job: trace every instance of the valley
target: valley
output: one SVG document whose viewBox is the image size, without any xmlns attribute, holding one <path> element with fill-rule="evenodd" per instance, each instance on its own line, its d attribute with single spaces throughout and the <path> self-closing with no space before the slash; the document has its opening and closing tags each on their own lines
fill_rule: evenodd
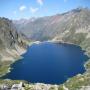
<svg viewBox="0 0 90 90">
<path fill-rule="evenodd" d="M 80 46 L 84 51 L 85 49 L 85 56 L 86 54 L 89 58 L 90 56 L 90 10 L 86 8 L 78 8 L 71 11 L 67 12 L 63 14 L 46 17 L 39 18 L 32 21 L 31 20 L 27 22 L 27 20 L 24 21 L 22 25 L 21 22 L 22 21 L 14 21 L 12 22 L 7 19 L 3 18 L 0 18 L 0 63 L 0 76 L 5 75 L 3 74 L 7 73 L 8 69 L 12 63 L 16 61 L 16 60 L 21 57 L 19 56 L 26 52 L 28 45 L 32 45 L 35 41 L 40 41 L 40 42 L 45 41 L 49 41 L 54 42 L 59 44 L 62 43 L 69 43 L 74 44 Z M 85 86 L 90 86 L 90 58 L 85 64 L 86 72 L 82 73 L 84 74 L 79 74 L 67 80 L 65 83 L 58 85 L 57 90 L 65 90 L 64 87 L 68 88 L 67 90 L 79 90 Z M 30 82 L 28 85 L 25 81 L 26 88 L 29 88 Z M 49 90 L 55 90 L 55 86 L 51 85 L 53 87 Z M 0 81 L 1 83 L 5 81 L 1 79 Z M 32 89 L 24 89 L 27 90 L 34 90 Z M 9 84 L 7 80 L 6 82 L 8 84 Z M 12 80 L 9 82 L 13 82 Z M 25 37 L 26 35 L 27 37 L 27 38 Z M 40 43 L 39 42 L 35 42 L 38 43 Z"/>
</svg>

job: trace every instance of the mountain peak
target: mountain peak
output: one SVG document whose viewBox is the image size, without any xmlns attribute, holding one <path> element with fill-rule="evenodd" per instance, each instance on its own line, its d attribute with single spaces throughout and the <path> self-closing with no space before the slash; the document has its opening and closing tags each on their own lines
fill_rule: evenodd
<svg viewBox="0 0 90 90">
<path fill-rule="evenodd" d="M 85 7 L 86 8 L 80 7 L 77 8 L 72 10 L 73 12 L 77 12 L 86 11 L 90 11 L 89 8 Z"/>
</svg>

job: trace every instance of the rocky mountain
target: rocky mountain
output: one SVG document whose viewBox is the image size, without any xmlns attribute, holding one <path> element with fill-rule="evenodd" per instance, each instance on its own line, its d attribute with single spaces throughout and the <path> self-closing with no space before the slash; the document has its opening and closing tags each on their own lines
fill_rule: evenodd
<svg viewBox="0 0 90 90">
<path fill-rule="evenodd" d="M 85 65 L 86 72 L 82 74 L 80 74 L 71 78 L 66 82 L 65 83 L 58 86 L 58 90 L 66 90 L 64 89 L 71 90 L 87 90 L 82 88 L 87 88 L 87 86 L 90 86 L 90 9 L 86 8 L 78 8 L 73 10 L 72 10 L 68 12 L 61 14 L 56 14 L 58 15 L 44 17 L 28 19 L 14 20 L 13 22 L 5 18 L 0 18 L 0 72 L 0 76 L 1 76 L 8 72 L 8 70 L 10 63 L 9 64 L 6 62 L 3 64 L 1 61 L 11 61 L 17 59 L 17 57 L 21 55 L 25 50 L 27 46 L 27 39 L 25 36 L 25 34 L 29 38 L 33 40 L 38 40 L 42 41 L 45 40 L 49 40 L 61 42 L 65 42 L 70 44 L 71 43 L 79 45 L 84 51 L 85 49 L 85 54 L 88 55 L 89 59 Z M 26 88 L 32 88 L 31 87 L 31 85 L 26 85 Z M 52 87 L 51 86 L 51 90 L 55 88 L 56 86 Z M 44 86 L 42 83 L 41 87 Z M 44 85 L 47 86 L 48 88 L 48 85 Z M 4 82 L 6 82 L 5 80 Z M 23 33 L 20 33 L 21 32 Z M 27 89 L 28 90 L 30 89 Z"/>
<path fill-rule="evenodd" d="M 57 36 L 58 36 L 62 33 L 72 30 L 72 31 L 76 30 L 75 31 L 85 30 L 83 31 L 90 31 L 90 10 L 87 8 L 78 8 L 74 9 L 68 12 L 61 14 L 59 14 L 51 16 L 37 18 L 32 20 L 33 19 L 29 19 L 28 22 L 24 20 L 24 22 L 22 25 L 22 21 L 20 25 L 20 20 L 16 22 L 14 21 L 15 26 L 17 27 L 18 31 L 21 31 L 22 32 L 30 38 L 36 40 L 42 40 L 40 41 L 45 40 L 52 39 Z M 19 25 L 18 23 L 19 21 Z"/>
<path fill-rule="evenodd" d="M 16 59 L 16 58 L 22 54 L 25 50 L 27 46 L 27 40 L 25 36 L 17 31 L 16 30 L 15 26 L 13 25 L 12 21 L 11 21 L 6 18 L 0 18 L 0 61 L 8 61 Z"/>
</svg>

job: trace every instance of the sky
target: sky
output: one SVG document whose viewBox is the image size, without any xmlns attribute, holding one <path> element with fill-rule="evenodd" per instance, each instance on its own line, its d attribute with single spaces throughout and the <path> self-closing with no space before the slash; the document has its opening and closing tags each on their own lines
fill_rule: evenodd
<svg viewBox="0 0 90 90">
<path fill-rule="evenodd" d="M 71 10 L 76 8 L 81 7 L 85 8 L 86 7 L 90 8 L 90 0 L 0 0 L 0 17 L 5 17 L 11 19 L 19 19 L 26 18 L 26 19 L 34 17 L 38 17 L 49 16 L 57 14 L 60 14 Z"/>
</svg>

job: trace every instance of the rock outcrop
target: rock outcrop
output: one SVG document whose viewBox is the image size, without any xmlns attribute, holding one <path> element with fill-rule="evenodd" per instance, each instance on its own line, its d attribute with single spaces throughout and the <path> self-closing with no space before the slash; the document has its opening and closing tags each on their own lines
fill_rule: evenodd
<svg viewBox="0 0 90 90">
<path fill-rule="evenodd" d="M 23 53 L 24 53 L 27 47 L 27 40 L 25 36 L 17 31 L 16 30 L 15 26 L 13 25 L 12 21 L 5 18 L 0 18 L 0 61 L 11 61 L 17 59 L 17 57 L 21 55 Z"/>
</svg>

